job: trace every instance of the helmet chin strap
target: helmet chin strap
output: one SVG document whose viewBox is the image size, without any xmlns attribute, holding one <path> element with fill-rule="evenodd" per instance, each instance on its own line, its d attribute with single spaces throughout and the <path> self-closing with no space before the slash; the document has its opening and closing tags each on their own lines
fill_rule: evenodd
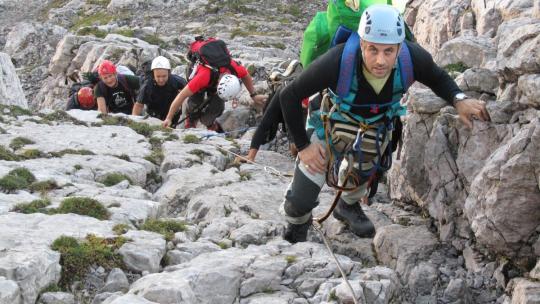
<svg viewBox="0 0 540 304">
<path fill-rule="evenodd" d="M 394 64 L 394 68 L 397 68 L 399 56 L 402 46 L 402 43 L 405 43 L 403 42 L 401 43 L 399 43 L 398 48 L 396 54 L 395 62 Z"/>
</svg>

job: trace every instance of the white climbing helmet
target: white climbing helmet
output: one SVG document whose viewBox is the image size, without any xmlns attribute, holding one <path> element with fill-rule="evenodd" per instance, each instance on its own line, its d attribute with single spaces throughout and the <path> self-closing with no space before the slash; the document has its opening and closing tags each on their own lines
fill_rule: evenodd
<svg viewBox="0 0 540 304">
<path fill-rule="evenodd" d="M 239 94 L 241 89 L 241 85 L 239 80 L 236 76 L 229 74 L 224 74 L 221 78 L 218 84 L 217 89 L 217 93 L 219 97 L 225 101 L 235 98 Z"/>
<path fill-rule="evenodd" d="M 151 66 L 151 70 L 158 69 L 164 69 L 169 70 L 172 68 L 168 59 L 162 56 L 157 56 L 152 62 Z"/>
<path fill-rule="evenodd" d="M 364 12 L 363 11 L 358 29 L 358 33 L 361 39 L 372 43 L 391 44 L 399 44 L 403 42 L 405 38 L 405 25 L 402 17 L 397 9 L 389 5 L 382 4 L 370 5 Z"/>
</svg>

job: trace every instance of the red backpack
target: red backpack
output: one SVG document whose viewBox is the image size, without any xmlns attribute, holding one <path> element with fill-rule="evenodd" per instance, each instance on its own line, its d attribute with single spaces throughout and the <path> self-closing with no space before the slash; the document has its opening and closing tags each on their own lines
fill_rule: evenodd
<svg viewBox="0 0 540 304">
<path fill-rule="evenodd" d="M 219 70 L 223 67 L 227 68 L 233 75 L 237 75 L 236 70 L 232 67 L 231 62 L 232 58 L 224 41 L 214 38 L 210 38 L 206 39 L 202 36 L 196 36 L 194 42 L 191 43 L 187 56 L 191 63 L 186 74 L 186 78 L 188 78 L 193 68 L 193 65 L 199 63 L 211 69 L 212 73 L 210 87 L 216 86 L 220 74 Z"/>
</svg>

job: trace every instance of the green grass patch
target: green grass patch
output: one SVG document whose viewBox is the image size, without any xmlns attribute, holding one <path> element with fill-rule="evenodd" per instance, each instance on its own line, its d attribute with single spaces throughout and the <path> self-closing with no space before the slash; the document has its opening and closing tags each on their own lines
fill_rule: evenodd
<svg viewBox="0 0 540 304">
<path fill-rule="evenodd" d="M 0 188 L 4 191 L 9 193 L 17 190 L 27 188 L 30 184 L 36 180 L 34 175 L 26 168 L 18 168 L 13 170 L 12 170 L 6 175 L 0 179 Z"/>
<path fill-rule="evenodd" d="M 164 141 L 172 141 L 179 140 L 179 139 L 178 135 L 174 134 L 170 134 L 164 138 Z"/>
<path fill-rule="evenodd" d="M 40 14 L 41 19 L 47 19 L 49 11 L 52 9 L 56 9 L 61 7 L 68 3 L 70 1 L 68 0 L 53 0 L 49 2 L 47 6 L 44 7 Z"/>
<path fill-rule="evenodd" d="M 20 160 L 20 157 L 9 150 L 2 146 L 0 146 L 0 158 L 1 160 L 12 161 L 16 161 Z"/>
<path fill-rule="evenodd" d="M 53 283 L 44 288 L 40 291 L 40 294 L 51 292 L 58 292 L 65 291 L 55 283 Z"/>
<path fill-rule="evenodd" d="M 90 198 L 84 197 L 71 197 L 63 200 L 58 208 L 54 210 L 54 213 L 60 214 L 64 214 L 71 213 L 93 217 L 100 220 L 106 220 L 110 218 L 110 214 L 106 208 L 102 204 L 96 200 Z"/>
<path fill-rule="evenodd" d="M 106 239 L 90 235 L 83 241 L 79 242 L 76 238 L 66 236 L 62 236 L 56 239 L 50 248 L 61 253 L 60 262 L 62 270 L 59 286 L 63 288 L 69 289 L 73 282 L 83 280 L 91 266 L 98 265 L 103 267 L 107 270 L 114 268 L 125 268 L 121 257 L 116 251 L 126 242 L 125 238 Z"/>
<path fill-rule="evenodd" d="M 191 134 L 188 134 L 183 137 L 183 142 L 187 144 L 197 144 L 201 142 L 201 139 L 195 135 Z"/>
<path fill-rule="evenodd" d="M 132 180 L 127 176 L 123 174 L 119 173 L 110 173 L 106 175 L 102 183 L 106 186 L 108 187 L 113 186 L 125 180 L 127 180 L 131 186 L 131 184 L 133 184 Z"/>
<path fill-rule="evenodd" d="M 127 37 L 134 37 L 134 31 L 131 29 L 120 29 L 115 31 L 114 32 L 114 33 Z"/>
<path fill-rule="evenodd" d="M 186 228 L 184 223 L 179 221 L 171 220 L 148 220 L 139 228 L 142 230 L 150 231 L 162 234 L 168 242 L 173 239 L 176 232 L 184 231 Z"/>
<path fill-rule="evenodd" d="M 97 5 L 104 7 L 108 6 L 108 5 L 110 2 L 110 0 L 86 0 L 87 5 L 88 4 Z"/>
<path fill-rule="evenodd" d="M 100 38 L 104 38 L 107 36 L 108 32 L 104 30 L 102 30 L 96 27 L 83 27 L 77 31 L 77 35 L 84 36 L 94 36 Z"/>
<path fill-rule="evenodd" d="M 98 25 L 103 25 L 107 24 L 113 20 L 113 16 L 107 13 L 102 12 L 98 12 L 96 13 L 88 16 L 82 15 L 77 16 L 74 20 L 71 29 L 73 31 L 75 31 L 83 27 L 88 27 Z"/>
<path fill-rule="evenodd" d="M 117 116 L 105 115 L 100 114 L 98 116 L 102 121 L 101 125 L 115 125 L 126 126 L 132 129 L 139 134 L 144 135 L 142 136 L 148 137 L 152 135 L 154 131 L 165 131 L 165 129 L 160 126 L 152 126 L 146 123 L 133 121 L 126 118 Z"/>
<path fill-rule="evenodd" d="M 129 155 L 125 154 L 120 154 L 122 155 L 115 156 L 118 158 L 129 162 L 130 161 L 132 160 L 130 159 Z"/>
<path fill-rule="evenodd" d="M 236 28 L 231 31 L 230 38 L 233 39 L 236 37 L 246 37 L 250 35 L 250 32 L 244 30 L 240 28 Z"/>
<path fill-rule="evenodd" d="M 25 115 L 26 116 L 30 116 L 34 114 L 30 111 L 30 110 L 22 108 L 18 106 L 12 105 L 0 105 L 0 112 L 6 114 L 6 108 L 8 112 L 7 114 L 16 117 Z"/>
<path fill-rule="evenodd" d="M 150 136 L 155 130 L 159 129 L 159 127 L 153 127 L 146 123 L 139 122 L 129 121 L 127 125 L 129 127 L 139 134 L 140 134 L 146 137 Z"/>
<path fill-rule="evenodd" d="M 226 242 L 222 241 L 217 244 L 220 248 L 224 250 L 229 248 L 229 246 Z"/>
<path fill-rule="evenodd" d="M 158 137 L 152 137 L 149 139 L 149 143 L 153 146 L 151 147 L 160 147 L 162 145 L 163 141 L 164 140 Z"/>
<path fill-rule="evenodd" d="M 285 258 L 285 259 L 288 264 L 291 264 L 295 263 L 297 259 L 296 256 L 291 255 L 287 255 Z"/>
<path fill-rule="evenodd" d="M 164 158 L 164 156 L 163 152 L 161 148 L 156 148 L 158 149 L 153 149 L 150 155 L 144 157 L 144 159 L 151 162 L 156 165 L 160 165 Z"/>
<path fill-rule="evenodd" d="M 67 154 L 82 155 L 95 155 L 95 153 L 91 151 L 84 149 L 77 150 L 71 149 L 65 149 L 60 151 L 54 152 L 50 152 L 51 156 L 56 157 L 62 157 Z"/>
<path fill-rule="evenodd" d="M 46 156 L 39 150 L 37 149 L 26 149 L 20 154 L 23 158 L 28 159 L 34 159 L 44 157 Z"/>
<path fill-rule="evenodd" d="M 51 202 L 47 199 L 39 199 L 28 203 L 21 203 L 14 206 L 11 210 L 13 212 L 17 212 L 27 214 L 38 213 L 47 213 L 45 208 L 51 205 Z"/>
<path fill-rule="evenodd" d="M 117 235 L 121 235 L 124 234 L 128 231 L 130 227 L 126 224 L 117 224 L 112 228 L 113 232 Z"/>
<path fill-rule="evenodd" d="M 58 189 L 60 188 L 57 183 L 53 180 L 47 180 L 45 181 L 34 182 L 29 186 L 29 190 L 32 192 L 46 193 L 52 190 Z"/>
<path fill-rule="evenodd" d="M 200 149 L 195 149 L 188 152 L 190 154 L 195 155 L 201 159 L 201 160 L 206 156 L 211 156 L 212 154 Z"/>
<path fill-rule="evenodd" d="M 339 299 L 336 294 L 335 290 L 332 290 L 329 295 L 328 298 L 329 301 L 338 301 Z"/>
<path fill-rule="evenodd" d="M 157 170 L 153 170 L 149 173 L 148 173 L 146 177 L 147 185 L 153 184 L 158 185 L 162 183 L 162 181 L 163 181 L 161 176 Z"/>
<path fill-rule="evenodd" d="M 28 144 L 34 144 L 35 142 L 27 138 L 23 137 L 17 137 L 13 139 L 12 140 L 8 146 L 14 150 L 17 150 L 23 147 Z"/>
<path fill-rule="evenodd" d="M 238 173 L 240 176 L 240 181 L 247 181 L 251 179 L 252 177 L 251 173 L 246 171 L 239 171 L 239 173 Z"/>
<path fill-rule="evenodd" d="M 82 165 L 78 164 L 77 164 L 73 166 L 76 171 L 81 170 L 83 168 Z"/>
<path fill-rule="evenodd" d="M 462 73 L 466 70 L 470 68 L 462 62 L 457 62 L 459 63 L 450 64 L 443 67 L 443 69 L 447 71 L 449 73 Z"/>
<path fill-rule="evenodd" d="M 164 41 L 156 34 L 150 34 L 143 36 L 141 39 L 149 43 L 149 44 L 156 45 L 161 47 L 166 45 L 165 41 Z"/>
<path fill-rule="evenodd" d="M 296 18 L 301 18 L 303 14 L 303 12 L 299 6 L 294 4 L 287 4 L 285 5 L 281 5 L 277 7 L 279 15 L 281 15 L 288 14 L 293 16 Z"/>
<path fill-rule="evenodd" d="M 87 124 L 75 118 L 70 115 L 65 111 L 61 110 L 57 110 L 53 112 L 48 114 L 42 115 L 44 114 L 40 114 L 40 116 L 44 122 L 70 122 L 76 125 L 86 125 Z"/>
</svg>

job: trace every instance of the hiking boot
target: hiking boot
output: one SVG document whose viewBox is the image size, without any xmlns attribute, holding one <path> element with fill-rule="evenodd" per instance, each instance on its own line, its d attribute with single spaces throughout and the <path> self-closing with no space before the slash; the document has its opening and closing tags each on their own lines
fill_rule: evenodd
<svg viewBox="0 0 540 304">
<path fill-rule="evenodd" d="M 358 236 L 364 238 L 372 238 L 375 234 L 375 228 L 373 224 L 363 211 L 361 206 L 357 203 L 350 205 L 346 203 L 340 198 L 336 207 L 333 212 L 334 218 L 346 223 L 349 227 L 350 230 Z"/>
<path fill-rule="evenodd" d="M 286 228 L 284 233 L 283 238 L 291 243 L 304 242 L 307 240 L 307 235 L 310 225 L 311 227 L 312 221 L 312 217 L 310 217 L 308 221 L 306 223 L 297 225 L 289 223 L 288 224 Z"/>
<path fill-rule="evenodd" d="M 220 124 L 216 121 L 214 121 L 214 123 L 209 127 L 206 128 L 209 130 L 214 131 L 218 133 L 224 133 L 224 130 L 222 129 Z"/>
</svg>

